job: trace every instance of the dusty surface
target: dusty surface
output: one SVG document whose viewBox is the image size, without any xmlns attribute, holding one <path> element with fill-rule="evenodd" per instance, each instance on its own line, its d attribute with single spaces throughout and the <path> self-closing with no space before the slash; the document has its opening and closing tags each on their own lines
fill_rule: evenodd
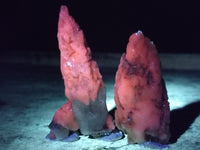
<svg viewBox="0 0 200 150">
<path fill-rule="evenodd" d="M 0 78 L 0 122 L 1 120 L 0 129 L 0 144 L 2 150 L 10 150 L 14 149 L 23 150 L 41 149 L 62 150 L 70 149 L 71 150 L 86 150 L 88 149 L 93 150 L 108 149 L 112 150 L 117 149 L 123 150 L 128 149 L 137 150 L 150 149 L 155 148 L 155 146 L 145 147 L 141 145 L 127 145 L 127 141 L 126 137 L 120 141 L 112 142 L 104 142 L 99 140 L 89 139 L 86 137 L 82 137 L 79 141 L 70 143 L 60 142 L 54 142 L 46 140 L 45 137 L 49 131 L 48 127 L 47 127 L 57 109 L 67 101 L 64 95 L 64 87 L 59 66 L 55 67 L 47 66 L 33 66 L 6 64 L 0 64 L 1 71 Z M 199 117 L 200 109 L 200 96 L 199 92 L 200 86 L 200 71 L 182 71 L 164 70 L 163 74 L 166 82 L 171 110 L 171 129 L 172 135 L 169 146 L 169 149 L 192 150 L 200 149 L 200 115 Z M 113 90 L 116 67 L 112 68 L 108 68 L 100 68 L 107 91 L 107 97 L 108 105 L 114 101 L 114 94 Z"/>
</svg>

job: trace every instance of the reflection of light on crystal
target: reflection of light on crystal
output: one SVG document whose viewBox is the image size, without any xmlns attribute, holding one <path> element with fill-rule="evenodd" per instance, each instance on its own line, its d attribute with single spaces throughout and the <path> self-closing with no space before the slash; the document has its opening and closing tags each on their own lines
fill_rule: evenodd
<svg viewBox="0 0 200 150">
<path fill-rule="evenodd" d="M 67 66 L 73 67 L 72 66 L 71 62 L 67 61 Z"/>
<path fill-rule="evenodd" d="M 139 30 L 136 34 L 137 35 L 142 34 L 142 31 Z"/>
</svg>

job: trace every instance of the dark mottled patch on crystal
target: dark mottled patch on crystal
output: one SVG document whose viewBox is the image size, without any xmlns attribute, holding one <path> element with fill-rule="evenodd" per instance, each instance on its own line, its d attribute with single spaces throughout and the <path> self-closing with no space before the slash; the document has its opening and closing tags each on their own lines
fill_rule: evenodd
<svg viewBox="0 0 200 150">
<path fill-rule="evenodd" d="M 133 124 L 133 119 L 132 118 L 133 112 L 131 110 L 128 114 L 127 119 L 128 124 L 131 125 Z"/>
<path fill-rule="evenodd" d="M 164 101 L 167 101 L 168 99 L 167 91 L 164 79 L 162 77 L 161 81 L 162 87 L 162 95 L 161 99 Z"/>
<path fill-rule="evenodd" d="M 152 136 L 151 134 L 145 133 L 145 140 L 147 141 L 160 142 L 159 138 L 156 136 Z"/>
<path fill-rule="evenodd" d="M 135 75 L 140 76 L 144 76 L 146 72 L 147 68 L 142 64 L 138 63 L 134 62 L 136 63 L 132 63 L 128 62 L 128 60 L 124 57 L 126 56 L 122 56 L 124 60 L 122 63 L 122 67 L 126 70 L 126 74 L 129 76 Z"/>
<path fill-rule="evenodd" d="M 156 99 L 151 99 L 157 109 L 161 110 L 162 106 L 162 104 L 160 100 L 155 98 Z"/>
<path fill-rule="evenodd" d="M 127 70 L 127 75 L 131 75 L 144 76 L 145 72 L 146 72 L 146 68 L 144 66 L 139 64 L 134 64 L 136 65 L 130 65 Z"/>
<path fill-rule="evenodd" d="M 151 71 L 149 71 L 146 76 L 147 80 L 147 84 L 149 85 L 153 83 L 154 83 L 153 75 Z"/>
</svg>

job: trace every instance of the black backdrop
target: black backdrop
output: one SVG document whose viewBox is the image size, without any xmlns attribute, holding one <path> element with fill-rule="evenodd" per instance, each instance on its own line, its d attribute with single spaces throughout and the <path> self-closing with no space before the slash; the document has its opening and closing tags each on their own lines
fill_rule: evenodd
<svg viewBox="0 0 200 150">
<path fill-rule="evenodd" d="M 149 0 L 145 1 L 139 0 L 77 0 L 67 0 L 63 1 L 53 0 L 35 0 L 31 1 L 27 0 L 17 0 L 15 1 L 1 1 L 0 12 L 1 17 L 0 28 L 0 50 L 16 51 L 20 50 L 51 51 L 57 51 L 58 47 L 56 38 L 57 30 L 58 15 L 60 7 L 63 4 L 68 6 L 70 13 L 75 19 L 83 30 L 89 45 L 93 51 L 114 52 L 121 52 L 125 51 L 129 36 L 138 30 L 142 30 L 144 34 L 154 41 L 159 52 L 186 53 L 199 53 L 200 51 L 199 41 L 200 25 L 200 13 L 199 4 L 195 1 L 190 0 L 186 2 L 179 0 L 166 1 L 156 0 L 153 1 Z"/>
</svg>

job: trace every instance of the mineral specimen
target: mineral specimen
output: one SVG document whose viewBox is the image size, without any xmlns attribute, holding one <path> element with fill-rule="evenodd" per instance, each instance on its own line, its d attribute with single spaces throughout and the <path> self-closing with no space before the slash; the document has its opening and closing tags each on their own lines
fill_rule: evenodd
<svg viewBox="0 0 200 150">
<path fill-rule="evenodd" d="M 61 64 L 61 70 L 64 81 L 65 87 L 65 94 L 68 99 L 68 102 L 61 109 L 56 112 L 52 122 L 50 125 L 51 132 L 50 133 L 57 138 L 64 139 L 68 134 L 69 130 L 75 131 L 80 128 L 81 133 L 86 135 L 90 135 L 94 134 L 96 135 L 101 134 L 112 131 L 115 127 L 111 118 L 108 114 L 106 106 L 106 92 L 104 84 L 96 62 L 91 58 L 91 53 L 90 49 L 86 44 L 83 32 L 78 25 L 70 15 L 66 6 L 61 6 L 59 17 L 58 28 L 58 33 L 57 35 L 59 44 Z"/>
<path fill-rule="evenodd" d="M 73 131 L 75 131 L 79 129 L 79 126 L 75 120 L 74 116 L 72 111 L 71 102 L 69 99 L 66 103 L 58 110 L 56 112 L 51 123 L 50 123 L 49 127 L 51 130 L 49 136 L 50 139 L 53 139 L 62 140 L 67 138 L 69 134 L 70 130 Z"/>
<path fill-rule="evenodd" d="M 131 35 L 127 47 L 126 54 L 122 55 L 116 76 L 114 89 L 115 99 L 116 105 L 115 120 L 117 127 L 123 131 L 128 134 L 128 143 L 142 143 L 146 141 L 151 141 L 158 142 L 163 144 L 168 142 L 170 136 L 169 131 L 170 113 L 168 99 L 164 81 L 161 75 L 160 63 L 158 55 L 154 44 L 149 39 L 145 37 L 141 31 L 139 31 Z"/>
</svg>

